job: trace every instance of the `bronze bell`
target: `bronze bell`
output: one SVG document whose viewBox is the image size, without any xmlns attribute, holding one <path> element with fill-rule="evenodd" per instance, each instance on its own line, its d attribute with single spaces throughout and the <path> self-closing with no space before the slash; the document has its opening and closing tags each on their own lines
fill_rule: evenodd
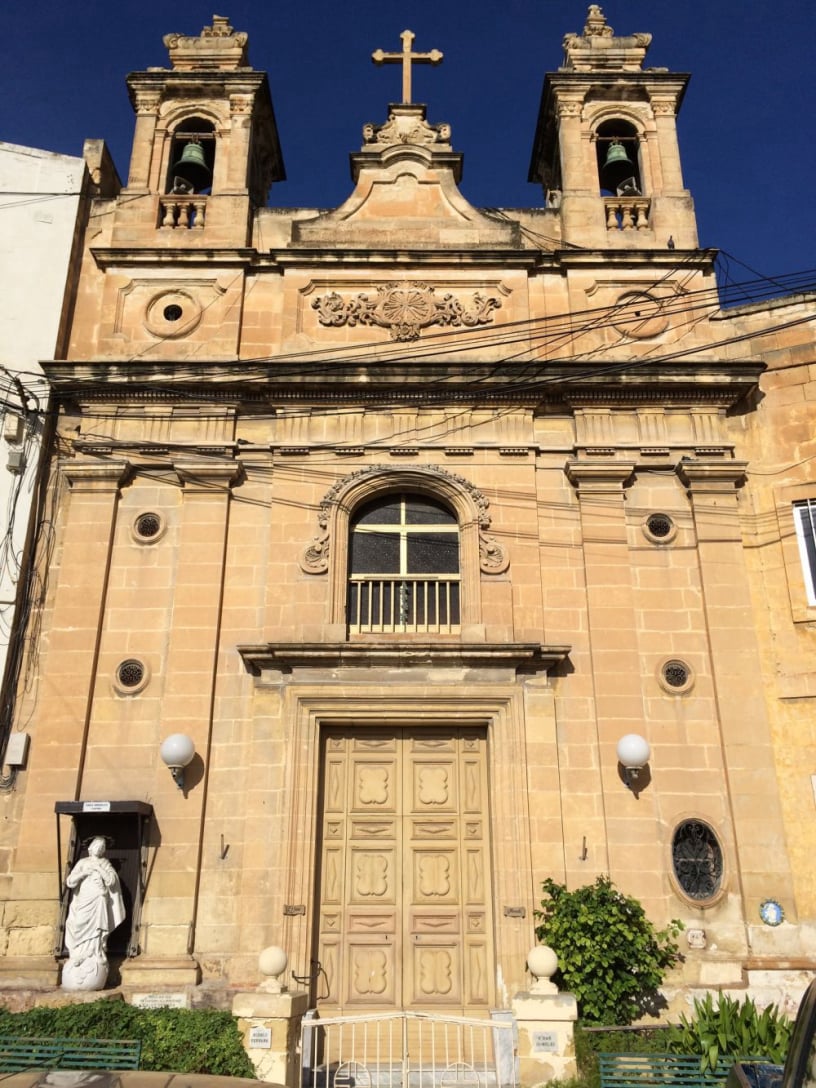
<svg viewBox="0 0 816 1088">
<path fill-rule="evenodd" d="M 200 191 L 210 185 L 212 173 L 206 162 L 204 150 L 199 142 L 193 139 L 184 146 L 180 159 L 171 167 L 172 187 L 176 189 L 178 180 L 189 185 L 193 191 Z"/>
<path fill-rule="evenodd" d="M 607 152 L 605 161 L 601 169 L 601 180 L 603 187 L 614 193 L 621 182 L 635 174 L 635 168 L 628 156 L 624 146 L 618 139 L 614 139 L 610 142 Z"/>
</svg>

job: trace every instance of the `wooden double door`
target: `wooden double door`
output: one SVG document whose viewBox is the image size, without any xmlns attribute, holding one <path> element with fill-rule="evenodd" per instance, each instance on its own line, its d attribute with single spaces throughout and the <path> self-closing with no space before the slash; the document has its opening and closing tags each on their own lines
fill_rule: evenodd
<svg viewBox="0 0 816 1088">
<path fill-rule="evenodd" d="M 322 813 L 317 922 L 317 956 L 323 969 L 317 1003 L 326 1013 L 409 1008 L 479 1014 L 495 1002 L 486 735 L 484 729 L 455 727 L 373 728 L 327 730 L 323 738 L 321 805 Z"/>
</svg>

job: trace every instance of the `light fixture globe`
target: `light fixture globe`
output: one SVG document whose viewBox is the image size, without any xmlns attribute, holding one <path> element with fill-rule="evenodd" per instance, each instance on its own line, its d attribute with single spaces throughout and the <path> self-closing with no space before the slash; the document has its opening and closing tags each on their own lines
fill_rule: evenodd
<svg viewBox="0 0 816 1088">
<path fill-rule="evenodd" d="M 174 780 L 180 789 L 184 789 L 184 769 L 190 764 L 195 754 L 195 746 L 193 740 L 185 734 L 172 734 L 163 741 L 160 750 L 160 756 L 170 770 Z"/>
<path fill-rule="evenodd" d="M 618 742 L 616 751 L 619 762 L 623 768 L 623 776 L 626 786 L 637 795 L 637 783 L 641 770 L 645 767 L 649 760 L 651 752 L 648 742 L 638 734 L 626 734 Z"/>
<path fill-rule="evenodd" d="M 650 745 L 644 738 L 637 734 L 626 734 L 618 742 L 616 752 L 619 761 L 626 770 L 641 770 L 649 760 L 651 753 Z"/>
</svg>

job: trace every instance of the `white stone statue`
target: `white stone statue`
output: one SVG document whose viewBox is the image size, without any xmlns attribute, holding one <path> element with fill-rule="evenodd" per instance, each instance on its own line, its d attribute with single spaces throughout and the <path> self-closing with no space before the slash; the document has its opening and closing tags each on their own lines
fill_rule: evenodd
<svg viewBox="0 0 816 1088">
<path fill-rule="evenodd" d="M 70 956 L 62 972 L 62 988 L 69 990 L 98 990 L 105 985 L 108 972 L 107 943 L 108 935 L 125 919 L 125 910 L 118 876 L 109 860 L 104 856 L 106 848 L 104 837 L 96 837 L 90 843 L 87 857 L 80 859 L 67 877 L 66 885 L 74 891 L 66 923 L 65 942 Z"/>
</svg>

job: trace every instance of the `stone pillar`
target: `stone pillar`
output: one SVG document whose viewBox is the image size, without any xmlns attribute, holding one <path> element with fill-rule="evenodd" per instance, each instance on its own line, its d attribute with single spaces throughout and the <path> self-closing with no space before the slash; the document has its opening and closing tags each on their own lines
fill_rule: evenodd
<svg viewBox="0 0 816 1088">
<path fill-rule="evenodd" d="M 557 967 L 557 960 L 554 952 L 547 946 L 538 946 L 529 952 L 528 965 L 535 981 L 528 992 L 516 994 L 512 1002 L 512 1008 L 518 1028 L 519 1084 L 525 1088 L 555 1079 L 568 1079 L 577 1075 L 574 1041 L 574 1024 L 577 1019 L 577 1001 L 571 993 L 559 993 L 551 978 Z"/>
<path fill-rule="evenodd" d="M 235 993 L 231 1012 L 238 1018 L 238 1026 L 247 1052 L 254 1066 L 257 1079 L 285 1085 L 289 1088 L 299 1088 L 301 1081 L 301 1069 L 299 1051 L 301 1022 L 308 1006 L 308 995 L 304 992 L 269 993 L 256 991 Z"/>
<path fill-rule="evenodd" d="M 562 193 L 580 192 L 597 196 L 599 185 L 596 171 L 590 172 L 590 165 L 587 161 L 587 148 L 591 148 L 582 133 L 581 113 L 584 96 L 582 92 L 571 95 L 560 95 L 557 108 Z"/>
<path fill-rule="evenodd" d="M 31 986 L 56 985 L 57 967 L 53 957 L 58 913 L 58 886 L 54 802 L 79 799 L 98 651 L 100 626 L 106 598 L 111 544 L 120 488 L 131 470 L 127 461 L 87 462 L 79 458 L 66 461 L 60 469 L 71 490 L 59 519 L 63 526 L 59 565 L 50 573 L 52 599 L 48 646 L 36 689 L 36 702 L 29 707 L 26 694 L 21 694 L 18 708 L 20 720 L 30 722 L 31 750 L 26 772 L 26 792 L 13 865 L 13 875 L 3 905 L 3 921 L 7 942 L 4 956 L 0 960 L 0 985 Z"/>
<path fill-rule="evenodd" d="M 220 177 L 224 189 L 231 193 L 245 194 L 247 190 L 251 136 L 252 113 L 255 97 L 250 93 L 235 93 L 230 95 L 230 118 L 228 163 Z M 221 142 L 225 147 L 226 141 Z"/>
<path fill-rule="evenodd" d="M 756 954 L 793 951 L 779 946 L 786 933 L 759 924 L 759 903 L 770 896 L 782 901 L 789 919 L 793 921 L 794 895 L 775 771 L 774 752 L 765 699 L 762 662 L 754 624 L 748 575 L 745 564 L 738 504 L 738 488 L 744 483 L 746 462 L 715 460 L 684 461 L 677 472 L 687 488 L 693 512 L 723 756 L 746 920 L 754 920 L 748 942 Z"/>
<path fill-rule="evenodd" d="M 136 120 L 127 187 L 129 191 L 145 191 L 149 190 L 151 167 L 156 133 L 158 109 L 160 100 L 159 95 L 154 92 L 135 91 Z"/>
<path fill-rule="evenodd" d="M 255 991 L 236 993 L 233 999 L 232 1011 L 238 1022 L 245 1048 L 254 1066 L 258 1079 L 285 1085 L 289 1088 L 300 1088 L 302 1075 L 300 1045 L 301 1024 L 308 1005 L 308 995 L 304 992 L 285 992 L 280 980 L 284 977 L 288 963 L 287 953 L 277 945 L 262 950 L 258 960 L 259 971 L 267 977 Z"/>
<path fill-rule="evenodd" d="M 680 153 L 676 127 L 676 95 L 672 93 L 664 96 L 652 95 L 652 100 L 659 153 L 659 167 L 662 177 L 661 189 L 664 194 L 680 194 L 684 188 L 682 174 Z"/>
</svg>

